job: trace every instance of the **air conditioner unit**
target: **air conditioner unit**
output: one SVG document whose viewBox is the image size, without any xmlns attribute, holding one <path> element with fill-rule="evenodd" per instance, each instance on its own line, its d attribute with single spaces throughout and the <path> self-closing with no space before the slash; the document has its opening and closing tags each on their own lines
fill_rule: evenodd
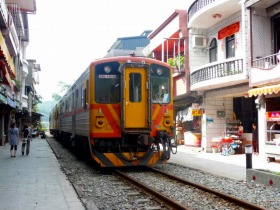
<svg viewBox="0 0 280 210">
<path fill-rule="evenodd" d="M 193 48 L 206 48 L 206 36 L 197 35 L 193 35 L 192 38 L 192 44 Z"/>
</svg>

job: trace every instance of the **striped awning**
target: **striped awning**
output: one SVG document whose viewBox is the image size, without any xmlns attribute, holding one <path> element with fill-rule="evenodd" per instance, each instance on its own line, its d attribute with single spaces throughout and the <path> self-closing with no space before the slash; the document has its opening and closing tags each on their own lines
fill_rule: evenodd
<svg viewBox="0 0 280 210">
<path fill-rule="evenodd" d="M 266 87 L 255 88 L 248 91 L 248 93 L 249 97 L 261 95 L 263 94 L 264 95 L 271 94 L 275 93 L 276 95 L 279 91 L 280 93 L 280 84 L 276 84 L 278 85 L 264 86 Z"/>
</svg>

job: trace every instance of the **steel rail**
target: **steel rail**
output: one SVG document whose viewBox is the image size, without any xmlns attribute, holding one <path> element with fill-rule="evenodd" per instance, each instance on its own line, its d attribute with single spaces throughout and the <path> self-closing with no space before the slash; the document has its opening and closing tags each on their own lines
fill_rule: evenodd
<svg viewBox="0 0 280 210">
<path fill-rule="evenodd" d="M 155 200 L 166 207 L 170 209 L 183 210 L 191 210 L 191 209 L 175 201 L 156 191 L 152 189 L 151 188 L 151 187 L 145 185 L 139 182 L 135 179 L 118 170 L 113 171 L 122 178 L 130 183 L 136 187 L 140 190 L 147 194 L 152 196 L 154 200 Z"/>
<path fill-rule="evenodd" d="M 263 208 L 254 204 L 250 203 L 232 196 L 215 190 L 208 188 L 202 185 L 185 180 L 181 178 L 154 168 L 150 167 L 148 167 L 151 171 L 164 175 L 173 180 L 176 180 L 185 184 L 188 185 L 195 187 L 202 190 L 216 195 L 231 202 L 232 202 L 241 207 L 246 208 L 257 210 L 265 210 L 265 208 Z"/>
</svg>

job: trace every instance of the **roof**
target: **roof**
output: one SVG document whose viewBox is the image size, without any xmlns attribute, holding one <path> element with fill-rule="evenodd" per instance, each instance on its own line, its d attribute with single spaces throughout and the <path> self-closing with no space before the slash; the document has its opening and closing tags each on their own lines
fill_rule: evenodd
<svg viewBox="0 0 280 210">
<path fill-rule="evenodd" d="M 135 50 L 140 47 L 144 47 L 148 45 L 150 41 L 149 42 L 148 35 L 153 31 L 151 30 L 145 30 L 140 36 L 136 36 L 124 37 L 117 38 L 117 40 L 111 47 L 108 51 L 109 52 L 114 49 L 125 50 Z"/>
</svg>

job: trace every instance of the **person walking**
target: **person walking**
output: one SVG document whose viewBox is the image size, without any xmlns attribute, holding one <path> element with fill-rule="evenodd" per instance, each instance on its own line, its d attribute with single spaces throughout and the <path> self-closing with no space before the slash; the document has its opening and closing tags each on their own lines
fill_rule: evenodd
<svg viewBox="0 0 280 210">
<path fill-rule="evenodd" d="M 25 146 L 26 148 L 26 155 L 30 154 L 29 153 L 30 147 L 30 141 L 32 141 L 32 133 L 30 127 L 29 129 L 27 125 L 24 125 L 24 127 L 22 133 L 22 155 L 24 155 L 25 151 Z"/>
<path fill-rule="evenodd" d="M 17 146 L 19 142 L 19 132 L 18 128 L 17 128 L 15 123 L 11 123 L 10 128 L 8 132 L 9 143 L 11 146 L 10 151 L 11 157 L 16 157 L 17 147 Z"/>
<path fill-rule="evenodd" d="M 253 150 L 253 154 L 258 155 L 259 153 L 259 149 L 258 130 L 256 123 L 253 123 L 252 126 L 253 130 L 252 128 L 252 142 Z"/>
</svg>

